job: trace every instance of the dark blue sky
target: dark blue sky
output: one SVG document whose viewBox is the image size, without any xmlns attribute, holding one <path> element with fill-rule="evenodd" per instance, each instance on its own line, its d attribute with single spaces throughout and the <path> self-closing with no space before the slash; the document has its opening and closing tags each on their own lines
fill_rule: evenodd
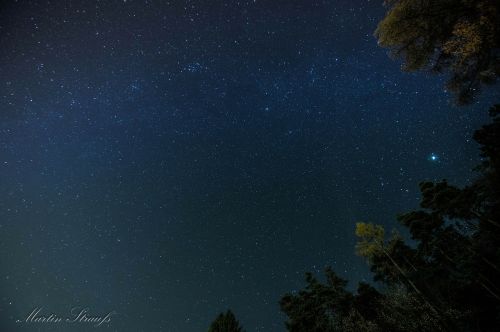
<svg viewBox="0 0 500 332">
<path fill-rule="evenodd" d="M 418 181 L 445 178 L 462 185 L 474 176 L 470 170 L 478 161 L 477 145 L 470 139 L 473 131 L 486 121 L 487 95 L 469 107 L 454 108 L 443 88 L 444 78 L 420 73 L 403 73 L 371 35 L 385 12 L 380 1 L 174 1 L 104 1 L 10 1 L 0 6 L 0 325 L 10 331 L 50 331 L 55 327 L 14 323 L 38 307 L 63 315 L 73 306 L 88 306 L 95 314 L 113 310 L 118 313 L 106 330 L 129 331 L 204 331 L 218 312 L 231 308 L 248 331 L 285 331 L 278 301 L 284 293 L 302 288 L 305 271 L 321 272 L 326 265 L 354 282 L 371 278 L 363 261 L 354 255 L 354 222 L 369 221 L 396 228 L 395 215 L 419 205 Z"/>
</svg>

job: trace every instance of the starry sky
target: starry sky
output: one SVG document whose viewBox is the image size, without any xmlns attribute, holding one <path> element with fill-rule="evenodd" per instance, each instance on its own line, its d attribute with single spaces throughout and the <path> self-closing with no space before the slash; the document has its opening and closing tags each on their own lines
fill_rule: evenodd
<svg viewBox="0 0 500 332">
<path fill-rule="evenodd" d="M 15 323 L 39 306 L 58 313 L 75 306 L 85 306 L 97 313 L 115 310 L 117 314 L 106 329 L 120 331 L 204 331 L 219 312 L 231 308 L 248 331 L 284 331 L 284 318 L 277 303 L 284 293 L 303 288 L 305 271 L 320 272 L 328 265 L 353 282 L 372 279 L 363 260 L 354 254 L 356 221 L 369 221 L 396 228 L 395 215 L 419 205 L 418 181 L 447 178 L 460 185 L 473 179 L 472 167 L 478 163 L 477 145 L 470 139 L 474 130 L 487 121 L 488 95 L 467 107 L 455 107 L 444 87 L 445 78 L 424 73 L 403 73 L 372 35 L 385 10 L 380 1 L 359 0 L 145 1 L 134 0 L 108 1 L 8 1 L 0 4 L 0 327 L 13 331 L 47 331 L 50 327 Z"/>
</svg>

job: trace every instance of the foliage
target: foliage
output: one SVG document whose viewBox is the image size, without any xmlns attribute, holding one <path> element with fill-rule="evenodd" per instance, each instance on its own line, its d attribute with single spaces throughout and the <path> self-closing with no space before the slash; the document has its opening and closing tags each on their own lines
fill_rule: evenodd
<svg viewBox="0 0 500 332">
<path fill-rule="evenodd" d="M 395 57 L 403 59 L 403 69 L 411 71 L 422 69 L 430 69 L 437 72 L 448 71 L 451 75 L 448 85 L 449 89 L 457 94 L 457 101 L 462 104 L 470 102 L 482 84 L 492 84 L 500 73 L 499 49 L 500 45 L 500 2 L 496 0 L 385 0 L 386 4 L 389 8 L 385 17 L 379 24 L 375 34 L 381 46 L 389 48 Z"/>
<path fill-rule="evenodd" d="M 220 313 L 217 317 L 212 323 L 208 331 L 209 332 L 243 332 L 243 330 L 236 318 L 234 314 L 229 310 L 225 313 Z"/>
<path fill-rule="evenodd" d="M 350 311 L 352 303 L 352 296 L 345 288 L 348 282 L 340 278 L 330 269 L 326 269 L 326 284 L 322 284 L 309 273 L 306 276 L 307 286 L 297 294 L 288 294 L 283 297 L 280 302 L 281 308 L 290 318 L 286 325 L 290 332 L 308 331 L 313 332 L 328 331 L 332 329 L 338 316 L 346 315 Z"/>
</svg>

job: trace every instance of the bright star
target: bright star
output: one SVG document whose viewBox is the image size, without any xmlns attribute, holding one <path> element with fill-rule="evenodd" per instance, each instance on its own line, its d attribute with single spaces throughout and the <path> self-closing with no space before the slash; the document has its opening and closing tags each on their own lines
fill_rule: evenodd
<svg viewBox="0 0 500 332">
<path fill-rule="evenodd" d="M 431 161 L 437 161 L 439 160 L 439 156 L 434 153 L 432 153 L 429 157 L 428 159 Z"/>
</svg>

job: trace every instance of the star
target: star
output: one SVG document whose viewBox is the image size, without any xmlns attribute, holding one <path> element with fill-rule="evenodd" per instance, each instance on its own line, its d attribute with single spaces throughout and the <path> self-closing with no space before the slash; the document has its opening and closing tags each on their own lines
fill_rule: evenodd
<svg viewBox="0 0 500 332">
<path fill-rule="evenodd" d="M 439 160 L 439 156 L 437 154 L 433 153 L 431 153 L 428 158 L 428 160 L 434 162 L 438 162 Z"/>
<path fill-rule="evenodd" d="M 278 302 L 282 294 L 298 288 L 307 269 L 317 274 L 330 261 L 348 280 L 371 280 L 364 261 L 357 259 L 351 244 L 357 240 L 353 230 L 353 219 L 366 219 L 392 229 L 395 215 L 391 206 L 414 206 L 420 180 L 446 177 L 451 162 L 475 161 L 477 150 L 456 148 L 471 132 L 470 124 L 483 122 L 484 113 L 449 106 L 440 82 L 431 83 L 423 74 L 403 74 L 370 37 L 383 12 L 378 2 L 361 0 L 353 1 L 351 6 L 341 6 L 335 1 L 295 1 L 285 7 L 270 1 L 217 1 L 216 11 L 207 1 L 142 1 L 122 0 L 97 6 L 89 1 L 76 1 L 74 6 L 44 1 L 37 5 L 12 5 L 0 31 L 4 47 L 0 47 L 0 161 L 2 188 L 0 192 L 0 252 L 8 252 L 0 277 L 0 308 L 13 304 L 21 311 L 29 310 L 32 300 L 50 296 L 50 302 L 72 305 L 59 289 L 68 284 L 76 304 L 112 310 L 123 309 L 123 314 L 144 313 L 145 303 L 164 313 L 150 320 L 115 320 L 117 330 L 202 331 L 220 310 L 244 308 L 246 330 L 282 330 L 283 319 Z M 468 167 L 455 167 L 453 174 L 464 180 L 471 177 Z M 74 259 L 75 250 L 80 251 L 84 259 Z M 103 297 L 111 304 L 109 308 L 100 303 Z M 444 117 L 456 120 L 443 123 Z"/>
</svg>

